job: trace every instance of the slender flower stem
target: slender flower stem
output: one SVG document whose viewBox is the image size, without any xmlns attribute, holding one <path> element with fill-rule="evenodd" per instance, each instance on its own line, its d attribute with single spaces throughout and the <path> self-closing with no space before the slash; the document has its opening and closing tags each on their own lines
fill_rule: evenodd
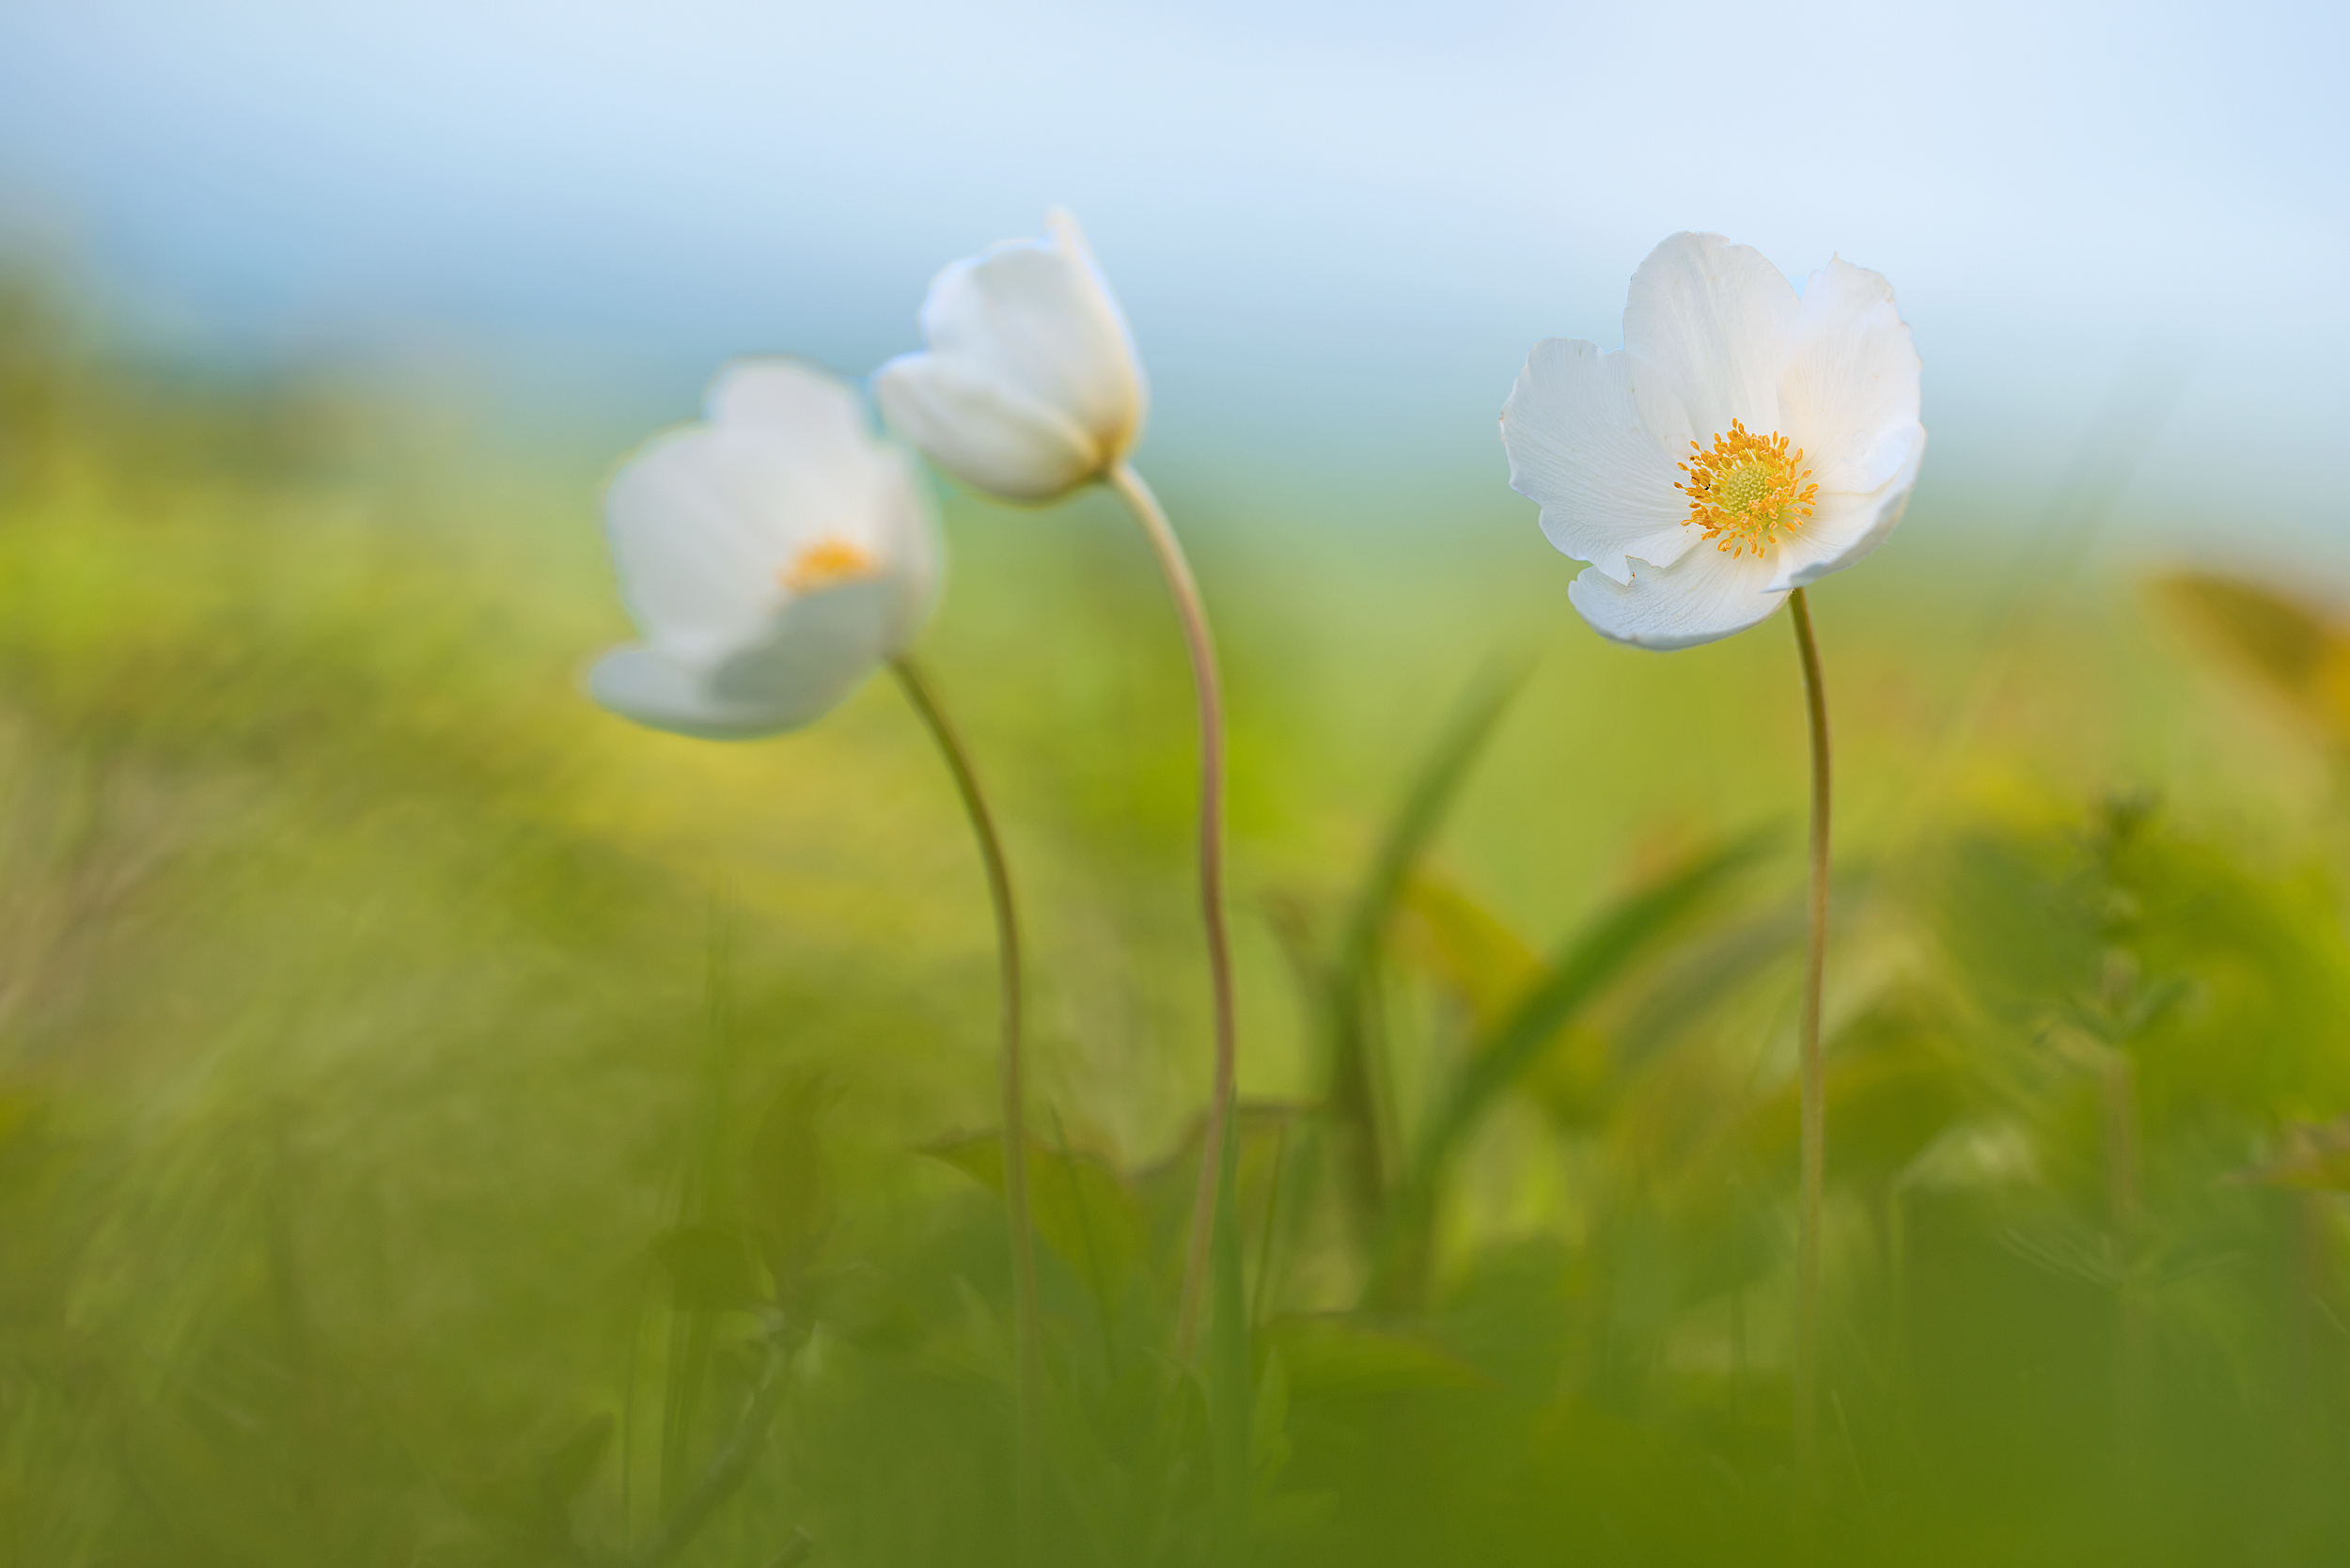
<svg viewBox="0 0 2350 1568">
<path fill-rule="evenodd" d="M 997 930 L 1001 1036 L 999 1068 L 1006 1201 L 1012 1256 L 1016 1388 L 1015 1513 L 1019 1561 L 1035 1562 L 1041 1502 L 1042 1419 L 1042 1354 L 1035 1250 L 1027 1183 L 1022 1029 L 1022 968 L 1017 920 L 1008 866 L 997 832 L 966 752 L 916 666 L 902 653 L 890 662 L 909 701 L 932 733 L 951 774 L 972 824 L 985 868 Z"/>
<path fill-rule="evenodd" d="M 1831 763 L 1829 724 L 1821 666 L 1804 588 L 1793 590 L 1789 602 L 1805 682 L 1810 725 L 1811 777 L 1809 928 L 1799 1033 L 1800 1119 L 1800 1183 L 1794 1429 L 1799 1472 L 1808 1497 L 1817 1486 L 1816 1417 L 1819 1372 L 1819 1278 L 1825 1155 L 1825 1077 L 1821 1041 L 1822 1004 L 1829 898 Z"/>
<path fill-rule="evenodd" d="M 1131 465 L 1120 462 L 1105 478 L 1133 512 L 1153 548 L 1181 619 L 1195 682 L 1200 729 L 1199 890 L 1209 954 L 1214 1000 L 1215 1046 L 1213 1095 L 1201 1154 L 1179 1311 L 1177 1347 L 1179 1359 L 1188 1360 L 1197 1340 L 1223 1150 L 1232 1111 L 1236 1078 L 1235 1006 L 1223 885 L 1225 783 L 1225 740 L 1221 693 L 1214 642 L 1204 605 L 1183 548 L 1155 495 Z"/>
</svg>

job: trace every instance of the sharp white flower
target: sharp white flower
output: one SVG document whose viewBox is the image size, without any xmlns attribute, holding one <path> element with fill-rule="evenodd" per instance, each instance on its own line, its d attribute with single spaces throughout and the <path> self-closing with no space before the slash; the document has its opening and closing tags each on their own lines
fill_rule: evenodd
<svg viewBox="0 0 2350 1568">
<path fill-rule="evenodd" d="M 1112 471 L 1136 443 L 1147 413 L 1147 386 L 1125 319 L 1073 218 L 1055 209 L 1044 239 L 1010 242 L 946 267 L 932 281 L 919 316 L 926 350 L 892 359 L 874 375 L 875 396 L 890 426 L 947 472 L 978 490 L 1010 500 L 1041 504 Z"/>
<path fill-rule="evenodd" d="M 935 603 L 942 560 L 934 523 L 911 455 L 872 432 L 855 389 L 793 360 L 740 361 L 724 370 L 708 394 L 705 421 L 658 435 L 625 463 L 607 492 L 607 528 L 625 603 L 645 642 L 609 651 L 589 672 L 591 693 L 611 711 L 653 728 L 713 739 L 749 738 L 791 729 L 822 716 L 914 638 Z"/>
<path fill-rule="evenodd" d="M 1716 640 L 1762 620 L 1792 591 L 1856 562 L 1885 539 L 1902 515 L 1926 444 L 1919 419 L 1919 361 L 1886 278 L 1836 259 L 1810 275 L 1800 294 L 1761 253 L 1715 235 L 1681 233 L 1663 242 L 1631 281 L 1621 351 L 1604 353 L 1589 341 L 1552 338 L 1536 344 L 1504 407 L 1501 430 L 1513 488 L 1540 504 L 1543 531 L 1561 553 L 1591 564 L 1570 584 L 1569 600 L 1595 629 L 1615 640 L 1665 651 Z"/>
</svg>

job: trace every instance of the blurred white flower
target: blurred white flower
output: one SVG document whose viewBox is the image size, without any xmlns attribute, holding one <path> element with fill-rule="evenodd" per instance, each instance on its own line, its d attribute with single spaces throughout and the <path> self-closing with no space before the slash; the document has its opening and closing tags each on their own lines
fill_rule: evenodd
<svg viewBox="0 0 2350 1568">
<path fill-rule="evenodd" d="M 875 396 L 889 424 L 943 469 L 975 489 L 1012 501 L 1043 503 L 1114 469 L 1139 438 L 1147 410 L 1147 388 L 1127 323 L 1073 218 L 1055 209 L 1046 239 L 1010 242 L 946 267 L 932 282 L 919 316 L 926 350 L 892 359 L 874 375 Z"/>
<path fill-rule="evenodd" d="M 1653 649 L 1678 649 L 1720 638 L 1763 619 L 1789 592 L 1860 560 L 1900 520 L 1926 444 L 1919 419 L 1919 360 L 1884 277 L 1836 259 L 1810 275 L 1801 295 L 1761 253 L 1713 235 L 1681 233 L 1661 243 L 1634 275 L 1624 317 L 1624 349 L 1604 354 L 1589 341 L 1552 338 L 1536 344 L 1504 407 L 1501 429 L 1513 488 L 1540 504 L 1543 532 L 1563 554 L 1591 563 L 1570 586 L 1570 602 L 1605 636 Z"/>
<path fill-rule="evenodd" d="M 871 431 L 856 390 L 802 363 L 775 359 L 736 362 L 711 387 L 704 421 L 658 435 L 624 464 L 607 493 L 607 528 L 625 603 L 646 641 L 606 653 L 588 676 L 593 696 L 612 712 L 654 728 L 714 739 L 748 738 L 791 729 L 822 716 L 915 636 L 937 597 L 941 553 L 928 503 L 911 456 Z"/>
</svg>

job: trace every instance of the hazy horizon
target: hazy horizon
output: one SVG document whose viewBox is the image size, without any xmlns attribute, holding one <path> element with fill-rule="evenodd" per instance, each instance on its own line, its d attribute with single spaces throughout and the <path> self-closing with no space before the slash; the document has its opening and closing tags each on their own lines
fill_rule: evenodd
<svg viewBox="0 0 2350 1568">
<path fill-rule="evenodd" d="M 2335 363 L 2350 347 L 2334 279 L 2346 221 L 2337 148 L 2350 120 L 2324 79 L 2344 24 L 2292 8 L 2008 7 L 1934 16 L 1840 7 L 1759 16 L 1737 8 L 1491 11 L 1459 22 L 1315 5 L 1273 20 L 1223 6 L 1181 13 L 1038 4 L 979 19 L 946 7 L 410 5 L 18 1 L 0 20 L 0 227 L 170 340 L 208 353 L 462 368 L 495 418 L 605 440 L 685 414 L 716 362 L 740 352 L 800 351 L 854 375 L 915 341 L 914 309 L 939 264 L 1037 227 L 1051 202 L 1078 212 L 1132 315 L 1155 386 L 1155 447 L 1347 496 L 1499 469 L 1490 423 L 1530 341 L 1554 334 L 1618 343 L 1625 278 L 1664 233 L 1708 227 L 1757 245 L 1797 281 L 1834 252 L 1890 276 L 1925 357 L 1929 486 L 2028 498 L 2044 494 L 2115 388 L 2184 381 L 2128 509 L 2350 541 Z"/>
</svg>

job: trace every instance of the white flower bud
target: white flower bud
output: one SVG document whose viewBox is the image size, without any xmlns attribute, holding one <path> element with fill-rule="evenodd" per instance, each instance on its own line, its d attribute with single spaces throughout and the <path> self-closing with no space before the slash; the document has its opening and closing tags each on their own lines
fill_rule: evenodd
<svg viewBox="0 0 2350 1568">
<path fill-rule="evenodd" d="M 932 282 L 919 317 L 927 349 L 888 361 L 874 376 L 875 396 L 889 425 L 945 471 L 975 489 L 1011 501 L 1043 503 L 1105 473 L 1124 458 L 1140 435 L 1147 410 L 1147 387 L 1124 317 L 1071 216 L 1056 210 L 1045 239 L 1007 243 L 947 267 Z"/>
</svg>

